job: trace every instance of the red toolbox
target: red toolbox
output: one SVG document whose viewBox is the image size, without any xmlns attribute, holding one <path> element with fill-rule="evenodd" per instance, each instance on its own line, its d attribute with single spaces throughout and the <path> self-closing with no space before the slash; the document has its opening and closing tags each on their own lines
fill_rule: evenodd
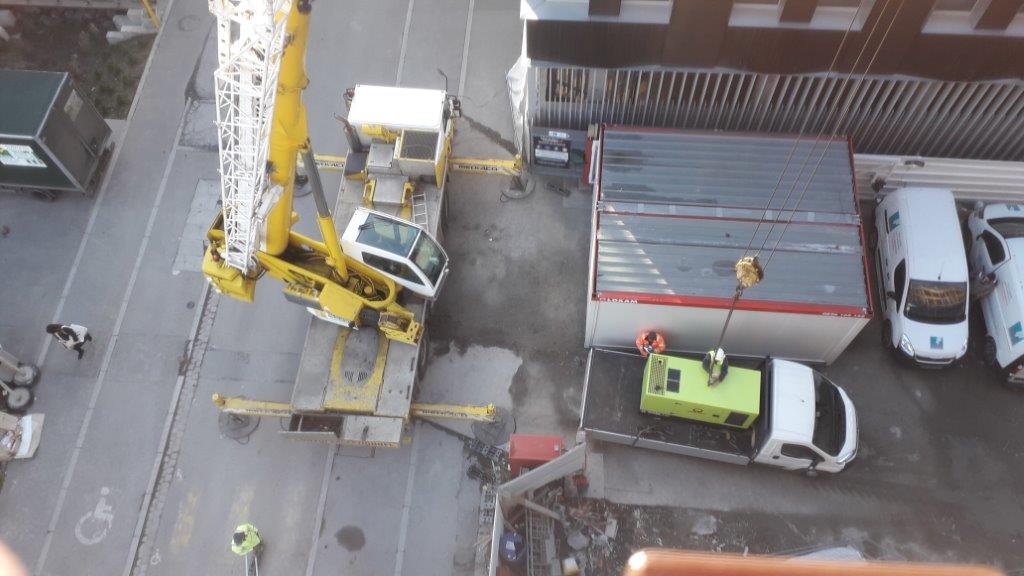
<svg viewBox="0 0 1024 576">
<path fill-rule="evenodd" d="M 558 436 L 548 436 L 515 434 L 510 437 L 509 461 L 511 473 L 513 477 L 520 475 L 524 468 L 533 469 L 556 458 L 565 452 L 565 448 L 562 438 Z"/>
</svg>

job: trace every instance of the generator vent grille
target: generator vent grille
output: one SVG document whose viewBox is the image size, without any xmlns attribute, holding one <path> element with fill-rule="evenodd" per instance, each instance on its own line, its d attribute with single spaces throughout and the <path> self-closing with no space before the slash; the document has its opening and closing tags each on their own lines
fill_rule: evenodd
<svg viewBox="0 0 1024 576">
<path fill-rule="evenodd" d="M 435 155 L 438 139 L 438 132 L 404 130 L 402 134 L 399 157 L 403 159 L 427 161 L 434 161 Z"/>
<path fill-rule="evenodd" d="M 666 369 L 666 361 L 662 358 L 656 357 L 651 359 L 651 368 L 650 373 L 649 388 L 648 392 L 654 394 L 663 395 L 665 391 L 665 387 L 667 378 Z"/>
</svg>

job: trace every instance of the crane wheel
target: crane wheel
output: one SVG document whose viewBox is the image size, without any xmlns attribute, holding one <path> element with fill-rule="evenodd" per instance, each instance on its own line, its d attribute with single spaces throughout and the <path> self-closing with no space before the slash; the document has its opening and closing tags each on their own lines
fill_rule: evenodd
<svg viewBox="0 0 1024 576">
<path fill-rule="evenodd" d="M 13 379 L 13 383 L 17 386 L 31 387 L 37 382 L 40 374 L 39 368 L 34 365 L 21 363 L 18 367 L 18 369 Z"/>
<path fill-rule="evenodd" d="M 20 415 L 25 414 L 34 402 L 34 394 L 30 388 L 23 386 L 16 386 L 11 388 L 9 393 L 6 396 L 6 404 L 8 411 L 14 414 Z"/>
</svg>

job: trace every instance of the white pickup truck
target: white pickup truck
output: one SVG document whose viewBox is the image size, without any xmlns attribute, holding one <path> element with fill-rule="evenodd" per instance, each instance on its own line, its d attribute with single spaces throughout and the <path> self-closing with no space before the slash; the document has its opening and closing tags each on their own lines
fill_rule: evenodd
<svg viewBox="0 0 1024 576">
<path fill-rule="evenodd" d="M 641 413 L 640 406 L 645 360 L 637 354 L 611 350 L 592 349 L 588 361 L 581 423 L 581 427 L 594 439 L 738 464 L 756 463 L 791 470 L 803 470 L 813 474 L 818 471 L 835 473 L 843 470 L 856 456 L 858 445 L 858 432 L 855 408 L 845 391 L 811 368 L 791 361 L 767 359 L 758 367 L 762 373 L 760 415 L 749 429 L 737 429 L 678 418 L 662 417 Z"/>
</svg>

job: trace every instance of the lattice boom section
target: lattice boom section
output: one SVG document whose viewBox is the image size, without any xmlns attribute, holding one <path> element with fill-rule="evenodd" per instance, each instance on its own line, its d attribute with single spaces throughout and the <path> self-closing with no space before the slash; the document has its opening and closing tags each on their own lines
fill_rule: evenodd
<svg viewBox="0 0 1024 576">
<path fill-rule="evenodd" d="M 263 205 L 273 202 L 266 166 L 276 90 L 287 18 L 293 0 L 210 0 L 210 11 L 218 18 L 218 68 L 215 73 L 215 85 L 219 142 L 222 204 L 226 242 L 225 258 L 229 265 L 247 273 L 252 266 L 254 253 L 260 238 L 259 229 L 267 210 Z"/>
</svg>

